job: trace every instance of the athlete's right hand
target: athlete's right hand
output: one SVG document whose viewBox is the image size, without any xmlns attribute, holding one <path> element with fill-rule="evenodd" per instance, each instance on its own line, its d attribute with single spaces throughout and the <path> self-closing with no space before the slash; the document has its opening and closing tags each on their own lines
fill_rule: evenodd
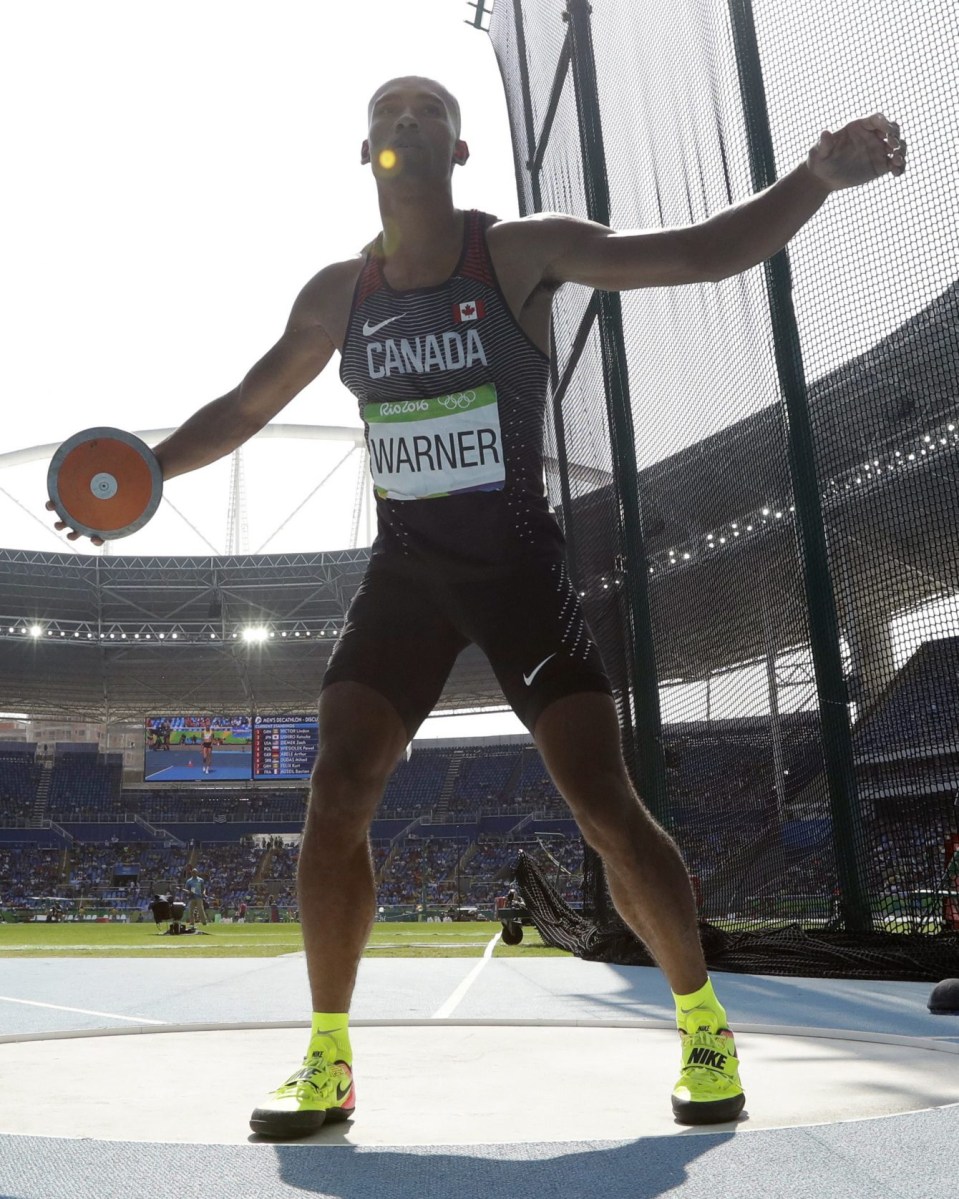
<svg viewBox="0 0 959 1199">
<path fill-rule="evenodd" d="M 66 535 L 68 540 L 75 541 L 83 535 L 74 529 Z M 57 519 L 53 527 L 58 531 L 62 531 L 68 527 L 66 522 Z M 104 539 L 97 536 L 91 536 L 90 539 L 93 545 L 100 546 L 104 545 Z M 45 506 L 48 511 L 55 511 L 55 506 L 52 500 L 48 500 Z"/>
</svg>

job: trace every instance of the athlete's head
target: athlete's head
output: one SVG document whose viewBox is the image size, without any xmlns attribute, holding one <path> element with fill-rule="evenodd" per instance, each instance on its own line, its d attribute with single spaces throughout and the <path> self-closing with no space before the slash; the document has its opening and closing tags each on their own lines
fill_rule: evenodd
<svg viewBox="0 0 959 1199">
<path fill-rule="evenodd" d="M 417 76 L 407 76 L 389 80 L 378 88 L 371 98 L 368 111 L 369 133 L 361 148 L 361 162 L 372 165 L 377 177 L 388 178 L 395 175 L 410 174 L 422 177 L 439 173 L 448 177 L 454 166 L 464 164 L 469 156 L 468 146 L 460 137 L 460 111 L 458 101 L 443 85 L 434 80 Z"/>
</svg>

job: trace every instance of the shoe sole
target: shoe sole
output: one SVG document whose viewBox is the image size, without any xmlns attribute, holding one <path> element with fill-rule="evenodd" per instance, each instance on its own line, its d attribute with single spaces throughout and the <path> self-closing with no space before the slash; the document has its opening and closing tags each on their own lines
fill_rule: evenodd
<svg viewBox="0 0 959 1199">
<path fill-rule="evenodd" d="M 691 1102 L 678 1100 L 672 1096 L 672 1106 L 675 1117 L 679 1122 L 690 1125 L 711 1124 L 729 1122 L 737 1119 L 745 1105 L 745 1095 L 742 1094 L 725 1099 L 705 1102 Z"/>
<path fill-rule="evenodd" d="M 352 1118 L 355 1109 L 333 1108 L 325 1110 L 293 1112 L 277 1112 L 266 1109 L 255 1109 L 250 1118 L 250 1128 L 255 1134 L 272 1139 L 297 1139 L 313 1134 L 328 1122 L 341 1122 Z"/>
</svg>

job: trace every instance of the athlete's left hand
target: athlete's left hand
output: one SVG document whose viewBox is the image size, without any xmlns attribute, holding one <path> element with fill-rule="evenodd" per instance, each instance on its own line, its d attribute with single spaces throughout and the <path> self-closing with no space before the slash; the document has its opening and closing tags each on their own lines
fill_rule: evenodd
<svg viewBox="0 0 959 1199">
<path fill-rule="evenodd" d="M 823 131 L 819 140 L 807 156 L 807 166 L 820 182 L 831 190 L 839 190 L 864 184 L 889 174 L 900 176 L 905 172 L 906 142 L 901 136 L 900 126 L 878 113 L 866 118 L 852 121 L 837 132 Z"/>
</svg>

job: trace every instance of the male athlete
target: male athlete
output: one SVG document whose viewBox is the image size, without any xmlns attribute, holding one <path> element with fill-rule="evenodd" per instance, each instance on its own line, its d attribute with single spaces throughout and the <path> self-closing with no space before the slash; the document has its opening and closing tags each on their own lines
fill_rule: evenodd
<svg viewBox="0 0 959 1199">
<path fill-rule="evenodd" d="M 377 499 L 378 529 L 369 566 L 325 675 L 320 700 L 320 740 L 299 859 L 298 892 L 313 1007 L 312 1035 L 302 1066 L 254 1110 L 250 1127 L 267 1137 L 296 1138 L 354 1113 L 355 1099 L 347 1016 L 359 961 L 374 919 L 376 897 L 367 832 L 390 774 L 437 700 L 457 654 L 472 641 L 481 647 L 588 841 L 604 859 L 615 906 L 662 966 L 675 997 L 683 1066 L 671 1102 L 680 1122 L 698 1124 L 734 1120 L 744 1105 L 733 1038 L 706 972 L 690 881 L 678 850 L 636 796 L 624 766 L 616 708 L 565 563 L 563 539 L 544 495 L 542 447 L 552 296 L 565 282 L 612 290 L 718 281 L 751 268 L 780 250 L 832 192 L 905 170 L 905 147 L 896 124 L 878 114 L 823 134 L 804 162 L 766 191 L 691 228 L 618 233 L 589 221 L 553 214 L 506 221 L 454 207 L 450 176 L 468 157 L 455 98 L 429 78 L 403 77 L 384 83 L 372 97 L 362 162 L 373 167 L 383 230 L 364 253 L 321 269 L 298 296 L 282 338 L 231 392 L 201 408 L 155 450 L 167 479 L 226 456 L 261 429 L 340 352 L 342 381 L 356 394 L 364 420 Z"/>
</svg>

